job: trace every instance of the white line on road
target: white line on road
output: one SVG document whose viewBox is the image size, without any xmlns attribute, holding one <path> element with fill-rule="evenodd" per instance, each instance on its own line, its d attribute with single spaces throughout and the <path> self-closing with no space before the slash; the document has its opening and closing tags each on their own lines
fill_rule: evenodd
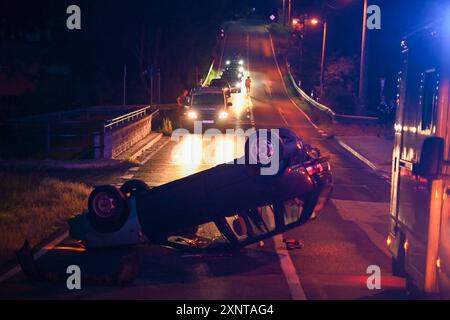
<svg viewBox="0 0 450 320">
<path fill-rule="evenodd" d="M 282 235 L 279 234 L 274 237 L 275 248 L 279 258 L 281 267 L 289 287 L 290 293 L 293 300 L 307 300 L 305 293 L 302 286 L 293 262 L 289 253 L 285 247 L 283 240 Z"/>
<path fill-rule="evenodd" d="M 369 160 L 363 156 L 358 152 L 342 141 L 341 139 L 337 138 L 336 139 L 336 140 L 340 146 L 347 150 L 349 152 L 369 167 L 375 171 L 379 170 L 378 169 L 376 165 L 374 164 Z"/>
<path fill-rule="evenodd" d="M 172 140 L 169 139 L 166 141 L 154 151 L 142 161 L 141 160 L 140 164 L 143 165 L 149 161 L 152 158 L 163 148 Z"/>
</svg>

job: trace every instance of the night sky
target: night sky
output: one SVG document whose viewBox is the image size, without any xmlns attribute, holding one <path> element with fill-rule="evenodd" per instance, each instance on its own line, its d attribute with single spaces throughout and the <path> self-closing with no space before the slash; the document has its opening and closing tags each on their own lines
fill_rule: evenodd
<svg viewBox="0 0 450 320">
<path fill-rule="evenodd" d="M 26 106 L 30 100 L 40 105 L 39 110 L 47 111 L 83 105 L 104 104 L 116 104 L 121 102 L 121 81 L 124 66 L 127 65 L 131 89 L 129 95 L 130 103 L 143 103 L 148 101 L 148 91 L 140 73 L 150 66 L 161 69 L 163 102 L 173 102 L 181 88 L 193 85 L 196 68 L 202 73 L 206 71 L 212 58 L 218 29 L 224 20 L 247 18 L 254 7 L 256 12 L 250 17 L 268 21 L 268 16 L 282 7 L 282 0 L 197 0 L 193 1 L 95 0 L 56 0 L 22 1 L 0 2 L 0 50 L 0 74 L 20 74 L 33 81 L 33 94 L 27 93 L 14 100 L 15 104 Z M 382 29 L 368 32 L 369 46 L 369 71 L 373 88 L 381 77 L 393 78 L 398 70 L 398 48 L 402 35 L 439 15 L 444 4 L 450 1 L 388 0 L 372 0 L 368 3 L 378 4 L 382 11 Z M 306 13 L 312 16 L 326 17 L 329 23 L 329 33 L 327 53 L 330 57 L 337 56 L 359 57 L 361 42 L 362 0 L 292 0 L 293 17 Z M 78 4 L 82 9 L 82 31 L 75 32 L 65 29 L 65 8 L 70 4 Z M 308 34 L 320 51 L 321 29 L 317 28 Z M 42 71 L 59 69 L 61 79 Z M 29 41 L 32 35 L 38 35 L 38 41 Z M 1 97 L 3 105 L 6 98 Z M 36 110 L 27 110 L 32 113 Z"/>
</svg>

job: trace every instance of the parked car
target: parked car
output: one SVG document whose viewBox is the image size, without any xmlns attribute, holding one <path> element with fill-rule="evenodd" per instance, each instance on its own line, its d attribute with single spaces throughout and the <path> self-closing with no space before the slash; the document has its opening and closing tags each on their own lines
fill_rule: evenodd
<svg viewBox="0 0 450 320">
<path fill-rule="evenodd" d="M 69 220 L 70 236 L 83 242 L 87 248 L 99 248 L 129 245 L 150 242 L 181 249 L 194 250 L 203 250 L 242 247 L 276 235 L 309 222 L 318 216 L 329 199 L 332 189 L 332 175 L 328 160 L 320 154 L 319 150 L 312 147 L 288 129 L 280 129 L 279 135 L 271 135 L 269 139 L 263 140 L 256 134 L 256 143 L 252 143 L 251 137 L 246 143 L 244 160 L 255 154 L 259 156 L 262 143 L 267 143 L 267 150 L 278 150 L 280 162 L 279 170 L 272 175 L 261 175 L 259 170 L 265 166 L 260 162 L 240 164 L 239 159 L 230 164 L 223 164 L 176 181 L 151 189 L 144 182 L 136 180 L 128 181 L 119 189 L 113 186 L 102 186 L 95 188 L 89 198 L 88 205 L 89 211 Z M 274 139 L 279 139 L 278 148 L 273 143 Z"/>
<path fill-rule="evenodd" d="M 189 105 L 186 111 L 183 121 L 183 127 L 192 130 L 196 121 L 200 121 L 203 127 L 207 127 L 224 128 L 230 125 L 230 116 L 228 108 L 233 105 L 229 102 L 228 102 L 224 91 L 220 88 L 211 88 L 207 87 L 205 88 L 201 88 L 191 94 L 189 101 Z"/>
<path fill-rule="evenodd" d="M 221 79 L 226 80 L 230 85 L 231 89 L 231 93 L 239 93 L 241 92 L 242 84 L 242 76 L 238 71 L 230 69 L 222 71 Z"/>
<path fill-rule="evenodd" d="M 215 88 L 222 89 L 227 97 L 229 98 L 231 95 L 231 89 L 230 85 L 227 80 L 218 78 L 220 79 L 214 79 L 210 81 L 209 87 L 211 88 Z"/>
</svg>

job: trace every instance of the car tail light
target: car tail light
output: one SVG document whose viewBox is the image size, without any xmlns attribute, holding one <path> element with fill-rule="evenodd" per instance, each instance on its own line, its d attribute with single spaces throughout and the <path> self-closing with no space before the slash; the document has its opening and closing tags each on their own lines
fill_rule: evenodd
<svg viewBox="0 0 450 320">
<path fill-rule="evenodd" d="M 326 171 L 330 171 L 330 167 L 328 162 L 326 161 L 322 161 L 324 162 L 312 162 L 305 164 L 305 168 L 309 175 L 312 176 L 316 174 L 321 173 Z"/>
<path fill-rule="evenodd" d="M 319 164 L 311 165 L 312 166 L 307 166 L 306 169 L 309 175 L 311 175 L 311 176 L 324 171 L 322 166 L 319 162 Z"/>
</svg>

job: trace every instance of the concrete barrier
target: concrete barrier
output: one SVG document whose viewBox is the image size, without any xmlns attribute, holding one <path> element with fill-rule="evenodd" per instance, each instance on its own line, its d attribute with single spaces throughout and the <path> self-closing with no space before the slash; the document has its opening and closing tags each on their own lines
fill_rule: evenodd
<svg viewBox="0 0 450 320">
<path fill-rule="evenodd" d="M 97 133 L 94 137 L 95 155 L 95 159 L 116 159 L 123 153 L 130 149 L 137 143 L 149 136 L 152 131 L 152 119 L 159 113 L 155 112 L 128 123 L 115 127 L 105 127 L 105 131 Z"/>
<path fill-rule="evenodd" d="M 111 141 L 110 147 L 105 143 L 105 150 L 107 150 L 112 159 L 115 159 L 116 157 L 130 148 L 135 144 L 143 139 L 148 136 L 151 132 L 152 128 L 151 124 L 152 116 L 150 115 L 119 129 L 117 129 L 111 132 L 106 132 L 106 137 L 110 137 Z"/>
</svg>

